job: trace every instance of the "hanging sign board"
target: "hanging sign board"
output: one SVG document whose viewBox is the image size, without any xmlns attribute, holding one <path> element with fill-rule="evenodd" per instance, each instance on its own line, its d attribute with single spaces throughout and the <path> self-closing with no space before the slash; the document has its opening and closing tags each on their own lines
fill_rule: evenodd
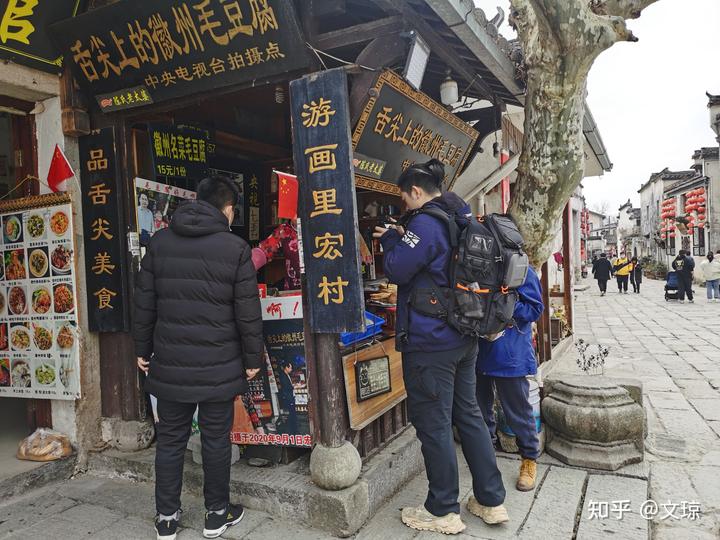
<svg viewBox="0 0 720 540">
<path fill-rule="evenodd" d="M 62 55 L 50 40 L 48 29 L 48 25 L 76 16 L 81 0 L 53 0 L 49 2 L 40 2 L 36 0 L 0 0 L 0 58 L 10 60 L 37 69 L 53 73 L 61 72 L 62 60 Z"/>
<path fill-rule="evenodd" d="M 169 124 L 149 124 L 148 128 L 150 137 L 155 177 L 180 177 L 200 181 L 208 175 L 208 163 L 211 146 L 209 131 L 186 125 L 176 126 Z"/>
<path fill-rule="evenodd" d="M 399 76 L 391 71 L 385 71 L 380 76 L 356 126 L 352 138 L 355 160 L 357 186 L 377 191 L 398 194 L 397 180 L 402 172 L 413 164 L 425 162 L 432 158 L 440 160 L 445 166 L 446 175 L 445 184 L 449 189 L 471 152 L 479 135 L 477 131 L 423 93 L 415 90 Z"/>
<path fill-rule="evenodd" d="M 207 0 L 201 1 L 153 0 L 142 2 L 119 2 L 52 25 L 51 36 L 74 70 L 76 79 L 98 102 L 102 111 L 137 107 L 170 99 L 248 82 L 258 82 L 276 75 L 308 67 L 309 59 L 291 2 L 284 0 Z"/>
<path fill-rule="evenodd" d="M 302 236 L 305 272 L 307 277 L 311 329 L 318 333 L 355 332 L 365 330 L 364 301 L 356 231 L 358 221 L 350 144 L 347 75 L 342 67 L 309 75 L 290 83 L 294 163 L 299 182 L 299 206 L 298 215 L 302 222 Z"/>
<path fill-rule="evenodd" d="M 0 215 L 3 265 L 0 271 L 0 397 L 10 397 L 72 400 L 80 397 L 79 340 L 76 293 L 77 287 L 73 239 L 73 210 L 68 196 L 54 194 L 0 203 Z"/>
<path fill-rule="evenodd" d="M 119 190 L 120 186 L 113 127 L 107 127 L 80 138 L 79 143 L 80 154 L 84 241 L 89 329 L 94 332 L 120 332 L 129 330 L 126 277 L 127 263 L 125 252 L 125 235 L 121 220 Z"/>
</svg>

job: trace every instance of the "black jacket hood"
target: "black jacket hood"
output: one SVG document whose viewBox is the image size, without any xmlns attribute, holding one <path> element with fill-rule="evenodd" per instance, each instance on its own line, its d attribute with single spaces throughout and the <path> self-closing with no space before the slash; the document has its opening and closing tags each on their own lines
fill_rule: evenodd
<svg viewBox="0 0 720 540">
<path fill-rule="evenodd" d="M 199 237 L 229 230 L 229 225 L 226 216 L 219 210 L 210 204 L 204 201 L 191 200 L 181 203 L 173 213 L 170 225 L 171 230 L 180 236 L 193 237 Z"/>
</svg>

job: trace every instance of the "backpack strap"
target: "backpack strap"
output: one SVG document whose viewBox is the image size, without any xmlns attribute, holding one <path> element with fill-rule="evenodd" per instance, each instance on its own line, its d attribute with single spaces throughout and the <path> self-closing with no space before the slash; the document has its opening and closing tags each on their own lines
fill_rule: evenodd
<svg viewBox="0 0 720 540">
<path fill-rule="evenodd" d="M 404 320 L 400 323 L 401 331 L 397 336 L 399 343 L 403 344 L 407 343 L 409 328 L 409 312 L 419 300 L 420 297 L 425 297 L 429 294 L 437 299 L 435 306 L 435 311 L 431 310 L 415 309 L 420 313 L 443 320 L 447 319 L 448 308 L 447 303 L 439 300 L 446 297 L 442 290 L 448 290 L 452 287 L 439 287 L 433 278 L 427 270 L 423 269 L 420 273 L 426 275 L 432 284 L 432 287 L 419 291 L 415 285 L 411 291 L 408 297 Z M 459 227 L 453 218 L 448 213 L 437 207 L 429 207 L 415 210 L 409 216 L 404 225 L 407 230 L 413 218 L 421 214 L 427 214 L 439 220 L 447 226 L 449 233 L 450 246 L 452 251 L 456 249 L 459 243 L 459 237 L 460 231 Z M 451 275 L 449 281 L 452 284 L 455 277 Z"/>
<path fill-rule="evenodd" d="M 491 215 L 487 216 L 484 218 L 487 225 L 492 234 L 497 246 L 499 255 L 495 259 L 499 267 L 501 277 L 502 276 L 504 268 L 503 264 L 504 262 L 502 254 L 502 245 L 496 230 L 496 226 L 491 213 Z"/>
</svg>

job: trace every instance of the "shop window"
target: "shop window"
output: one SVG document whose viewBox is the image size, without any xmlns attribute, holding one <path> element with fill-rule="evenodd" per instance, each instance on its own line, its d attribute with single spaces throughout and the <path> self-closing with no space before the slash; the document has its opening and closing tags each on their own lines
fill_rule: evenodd
<svg viewBox="0 0 720 540">
<path fill-rule="evenodd" d="M 693 238 L 693 256 L 703 256 L 706 254 L 705 229 L 698 227 L 694 229 Z"/>
</svg>

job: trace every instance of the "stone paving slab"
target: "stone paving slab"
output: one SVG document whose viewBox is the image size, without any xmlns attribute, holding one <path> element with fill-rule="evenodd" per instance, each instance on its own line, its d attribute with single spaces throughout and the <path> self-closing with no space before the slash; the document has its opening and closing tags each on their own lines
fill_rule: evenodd
<svg viewBox="0 0 720 540">
<path fill-rule="evenodd" d="M 522 527 L 518 537 L 535 540 L 539 538 L 566 539 L 572 539 L 575 525 L 574 517 L 579 510 L 588 474 L 584 471 L 552 467 L 545 478 L 541 486 L 528 518 Z"/>
<path fill-rule="evenodd" d="M 606 475 L 590 475 L 585 495 L 583 510 L 577 535 L 578 540 L 593 540 L 606 539 L 610 537 L 626 539 L 637 538 L 648 538 L 649 521 L 640 515 L 640 509 L 642 505 L 648 498 L 648 489 L 645 481 Z M 625 508 L 630 510 L 625 513 Z M 627 505 L 622 501 L 627 501 Z"/>
</svg>

